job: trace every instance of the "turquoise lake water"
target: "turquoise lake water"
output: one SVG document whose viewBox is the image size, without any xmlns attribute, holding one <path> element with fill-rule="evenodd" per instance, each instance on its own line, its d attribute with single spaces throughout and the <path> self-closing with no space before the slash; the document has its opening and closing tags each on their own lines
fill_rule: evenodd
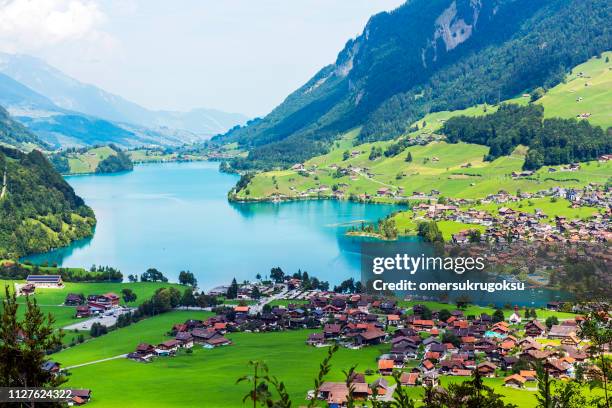
<svg viewBox="0 0 612 408">
<path fill-rule="evenodd" d="M 131 172 L 109 175 L 72 176 L 66 179 L 95 211 L 98 221 L 94 237 L 51 252 L 25 258 L 39 264 L 45 262 L 74 267 L 88 267 L 92 265 L 109 265 L 119 268 L 125 275 L 143 273 L 147 268 L 156 267 L 172 281 L 176 281 L 180 270 L 189 270 L 195 274 L 202 290 L 228 283 L 233 279 L 254 281 L 258 273 L 265 277 L 272 267 L 279 266 L 287 273 L 293 273 L 300 269 L 333 285 L 351 277 L 360 280 L 361 244 L 376 240 L 345 235 L 347 229 L 364 221 L 374 221 L 402 208 L 395 206 L 357 203 L 327 200 L 278 203 L 230 203 L 225 196 L 239 177 L 218 172 L 218 163 L 196 162 L 139 165 Z M 536 305 L 556 298 L 556 292 L 531 289 L 519 294 L 513 292 L 493 293 L 481 292 L 468 294 L 477 303 Z M 412 276 L 419 281 L 457 281 L 460 277 L 449 271 Z M 402 247 L 418 256 L 424 249 L 418 238 L 408 237 L 403 240 Z M 460 293 L 449 293 L 452 299 Z"/>
<path fill-rule="evenodd" d="M 131 172 L 109 175 L 91 175 L 67 177 L 68 182 L 96 213 L 98 224 L 93 238 L 44 254 L 27 258 L 37 263 L 48 262 L 66 266 L 110 265 L 118 268 L 125 274 L 140 274 L 150 267 L 156 267 L 173 281 L 181 270 L 189 270 L 195 273 L 202 289 L 228 283 L 234 276 L 239 280 L 254 280 L 257 273 L 266 276 L 272 267 L 279 266 L 287 273 L 295 273 L 299 268 L 333 284 L 350 277 L 359 278 L 360 259 L 359 243 L 364 239 L 345 237 L 346 228 L 365 220 L 374 221 L 399 208 L 391 206 L 332 201 L 303 201 L 278 204 L 272 203 L 241 204 L 228 202 L 226 194 L 237 181 L 237 176 L 218 172 L 218 163 L 206 162 L 139 165 Z"/>
</svg>

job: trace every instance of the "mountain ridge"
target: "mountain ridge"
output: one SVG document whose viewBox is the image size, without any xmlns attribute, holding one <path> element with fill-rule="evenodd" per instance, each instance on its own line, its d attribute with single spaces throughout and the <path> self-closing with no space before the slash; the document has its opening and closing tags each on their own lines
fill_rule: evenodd
<svg viewBox="0 0 612 408">
<path fill-rule="evenodd" d="M 148 109 L 117 95 L 106 91 L 96 86 L 78 81 L 40 59 L 28 55 L 0 53 L 0 72 L 49 99 L 55 105 L 66 110 L 79 112 L 113 122 L 126 123 L 147 127 L 152 129 L 168 127 L 193 133 L 201 138 L 209 137 L 226 131 L 237 124 L 246 123 L 247 117 L 241 114 L 225 112 L 216 109 L 196 108 L 186 112 Z"/>
<path fill-rule="evenodd" d="M 291 94 L 267 116 L 248 125 L 214 138 L 218 143 L 235 142 L 251 150 L 248 158 L 233 161 L 232 166 L 238 170 L 286 167 L 328 150 L 331 141 L 352 128 L 363 126 L 360 141 L 388 139 L 405 132 L 413 121 L 427 113 L 450 109 L 461 109 L 483 102 L 494 103 L 540 86 L 552 86 L 561 81 L 567 69 L 611 47 L 612 35 L 605 21 L 610 20 L 612 6 L 604 0 L 560 0 L 538 1 L 516 0 L 437 0 L 433 1 L 413 0 L 388 13 L 381 13 L 371 18 L 360 36 L 347 42 L 334 64 L 325 67 L 303 86 Z"/>
</svg>

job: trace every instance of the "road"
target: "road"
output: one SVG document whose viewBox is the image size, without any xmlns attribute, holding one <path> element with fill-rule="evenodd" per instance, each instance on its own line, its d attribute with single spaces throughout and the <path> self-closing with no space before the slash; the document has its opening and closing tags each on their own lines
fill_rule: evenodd
<svg viewBox="0 0 612 408">
<path fill-rule="evenodd" d="M 127 357 L 127 354 L 122 354 L 117 356 L 89 362 L 76 365 L 63 368 L 62 369 L 62 370 L 66 370 L 80 367 L 94 364 L 108 361 L 116 359 L 125 358 Z"/>
<path fill-rule="evenodd" d="M 70 330 L 68 331 L 77 330 L 90 330 L 93 323 L 99 323 L 107 327 L 113 326 L 116 322 L 119 315 L 129 313 L 133 309 L 121 309 L 120 311 L 116 310 L 113 314 L 109 316 L 105 315 L 101 315 L 97 317 L 93 317 L 85 320 L 82 320 L 77 323 L 72 324 L 65 327 L 64 326 L 64 330 Z"/>
</svg>

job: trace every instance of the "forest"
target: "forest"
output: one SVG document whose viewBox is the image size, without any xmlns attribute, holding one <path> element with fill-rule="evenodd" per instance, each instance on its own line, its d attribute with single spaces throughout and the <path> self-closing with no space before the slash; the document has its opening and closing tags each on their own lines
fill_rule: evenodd
<svg viewBox="0 0 612 408">
<path fill-rule="evenodd" d="M 465 142 L 490 146 L 490 151 L 484 160 L 491 161 L 502 156 L 509 155 L 519 145 L 529 146 L 523 169 L 534 170 L 546 165 L 556 165 L 593 160 L 604 154 L 612 153 L 612 127 L 605 132 L 600 127 L 592 126 L 586 120 L 564 119 L 559 118 L 543 119 L 543 107 L 536 105 L 521 106 L 513 104 L 502 104 L 498 110 L 494 113 L 478 117 L 459 116 L 451 118 L 445 122 L 441 130 L 450 143 Z"/>
<path fill-rule="evenodd" d="M 93 212 L 54 168 L 41 152 L 35 150 L 27 154 L 10 148 L 0 147 L 0 169 L 5 170 L 7 182 L 0 197 L 0 258 L 16 258 L 33 253 L 46 251 L 69 244 L 73 241 L 91 236 L 96 222 Z"/>
</svg>

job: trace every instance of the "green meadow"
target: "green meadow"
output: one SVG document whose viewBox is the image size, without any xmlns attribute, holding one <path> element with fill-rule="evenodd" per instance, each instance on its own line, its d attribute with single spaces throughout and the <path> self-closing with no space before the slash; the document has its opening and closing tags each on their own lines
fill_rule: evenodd
<svg viewBox="0 0 612 408">
<path fill-rule="evenodd" d="M 250 373 L 248 362 L 255 359 L 266 362 L 272 375 L 276 376 L 284 382 L 296 406 L 304 405 L 306 392 L 313 387 L 313 380 L 317 374 L 319 364 L 327 353 L 327 348 L 316 348 L 304 345 L 305 340 L 312 331 L 300 330 L 274 333 L 237 333 L 230 335 L 233 345 L 210 350 L 195 346 L 192 355 L 182 352 L 174 358 L 158 358 L 148 364 L 134 362 L 123 358 L 70 369 L 70 387 L 92 388 L 93 393 L 92 406 L 107 407 L 119 406 L 132 407 L 163 407 L 177 404 L 186 407 L 210 406 L 215 407 L 243 407 L 242 398 L 248 391 L 248 384 L 236 384 L 237 378 Z M 178 312 L 150 319 L 157 322 L 143 321 L 137 325 L 122 329 L 57 354 L 56 359 L 65 365 L 76 364 L 114 356 L 132 350 L 141 341 L 157 342 L 165 338 L 160 334 L 169 329 L 172 322 L 183 321 L 191 312 Z M 390 346 L 382 345 L 355 350 L 340 349 L 332 359 L 332 370 L 325 380 L 334 381 L 344 381 L 343 371 L 356 364 L 356 372 L 363 372 L 368 369 L 376 371 L 376 358 Z M 505 395 L 507 400 L 515 402 L 521 407 L 532 407 L 535 401 L 533 392 L 504 388 L 501 379 L 485 379 L 486 383 Z M 414 398 L 422 398 L 422 387 L 407 389 Z M 464 380 L 455 378 L 443 378 L 443 383 Z M 368 381 L 374 381 L 379 375 L 367 376 Z"/>
<path fill-rule="evenodd" d="M 465 143 L 449 144 L 439 141 L 423 146 L 412 146 L 393 157 L 379 157 L 374 160 L 369 159 L 372 148 L 381 148 L 383 152 L 398 140 L 359 144 L 355 142 L 361 129 L 357 128 L 347 133 L 333 145 L 328 153 L 308 160 L 304 164 L 311 174 L 300 173 L 292 170 L 281 170 L 259 173 L 251 181 L 248 186 L 238 194 L 237 199 L 263 200 L 277 194 L 298 199 L 300 193 L 323 186 L 329 189 L 320 193 L 319 197 L 330 197 L 334 184 L 345 196 L 365 194 L 375 196 L 378 189 L 387 188 L 396 191 L 403 189 L 403 195 L 410 197 L 414 191 L 428 193 L 434 189 L 449 197 L 478 199 L 501 190 L 533 192 L 556 186 L 565 187 L 582 187 L 590 182 L 605 183 L 612 173 L 612 163 L 585 162 L 579 171 L 570 172 L 562 171 L 562 166 L 552 166 L 558 171 L 549 173 L 549 167 L 542 168 L 532 177 L 515 179 L 510 176 L 513 171 L 521 171 L 527 148 L 519 147 L 510 155 L 488 162 L 483 160 L 489 149 L 485 146 Z M 612 97 L 612 64 L 606 61 L 612 54 L 607 51 L 601 58 L 594 58 L 574 68 L 564 82 L 548 90 L 544 96 L 535 102 L 544 106 L 545 117 L 557 117 L 572 118 L 584 113 L 590 113 L 589 122 L 606 128 L 612 125 L 612 113 L 609 108 Z M 496 106 L 479 105 L 464 110 L 435 112 L 414 123 L 413 128 L 419 128 L 399 138 L 410 138 L 435 134 L 448 118 L 460 115 L 477 116 L 495 112 Z M 365 169 L 357 175 L 338 177 L 336 166 L 346 168 L 350 166 Z M 529 97 L 521 96 L 505 102 L 524 104 L 529 103 Z M 374 201 L 393 202 L 391 198 L 377 197 Z M 409 153 L 413 157 L 411 162 L 405 161 Z M 344 153 L 348 151 L 351 155 L 345 160 Z"/>
<path fill-rule="evenodd" d="M 77 174 L 94 173 L 100 162 L 112 155 L 118 154 L 113 149 L 108 146 L 102 146 L 87 150 L 86 152 L 80 153 L 68 153 L 67 156 L 71 174 Z"/>
<path fill-rule="evenodd" d="M 66 295 L 70 293 L 89 295 L 96 294 L 103 294 L 113 292 L 120 296 L 122 289 L 127 288 L 131 289 L 137 296 L 136 301 L 127 305 L 135 306 L 152 297 L 157 289 L 165 287 L 174 287 L 182 292 L 185 287 L 179 284 L 155 282 L 121 283 L 108 282 L 98 283 L 84 283 L 64 282 L 65 287 L 61 289 L 39 288 L 36 291 L 30 298 L 36 300 L 41 309 L 45 313 L 52 313 L 56 320 L 53 326 L 60 328 L 80 321 L 75 316 L 75 307 L 69 306 L 63 306 Z M 11 291 L 13 290 L 15 281 L 0 280 L 2 287 L 8 285 Z M 18 312 L 22 317 L 25 310 L 25 306 L 20 306 Z M 18 297 L 18 303 L 25 304 L 27 300 L 23 297 Z M 3 288 L 1 297 L 5 296 Z M 120 303 L 124 303 L 122 299 Z"/>
</svg>

